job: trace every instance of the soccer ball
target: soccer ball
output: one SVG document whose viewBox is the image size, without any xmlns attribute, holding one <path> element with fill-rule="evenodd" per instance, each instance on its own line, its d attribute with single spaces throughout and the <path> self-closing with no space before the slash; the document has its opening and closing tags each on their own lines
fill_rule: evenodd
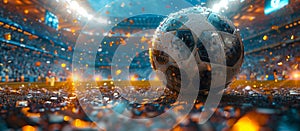
<svg viewBox="0 0 300 131">
<path fill-rule="evenodd" d="M 226 18 L 204 7 L 197 6 L 184 9 L 178 12 L 169 15 L 160 25 L 156 30 L 152 43 L 152 47 L 150 49 L 150 61 L 153 69 L 164 73 L 167 87 L 174 91 L 179 92 L 181 87 L 181 80 L 180 69 L 177 62 L 188 63 L 192 60 L 196 61 L 198 67 L 200 80 L 199 85 L 199 91 L 208 91 L 212 85 L 212 70 L 211 65 L 216 64 L 226 68 L 226 81 L 223 86 L 227 86 L 239 71 L 244 58 L 244 47 L 240 37 L 238 29 L 236 29 L 232 22 Z M 176 60 L 167 53 L 165 52 L 171 52 L 177 50 Z M 223 51 L 223 57 L 219 57 L 222 55 L 218 50 L 221 46 Z M 184 45 L 186 46 L 189 51 L 181 50 Z M 224 64 L 220 64 L 219 60 L 223 58 Z M 190 59 L 190 55 L 194 55 L 194 59 Z M 223 85 L 214 85 L 218 87 Z"/>
</svg>

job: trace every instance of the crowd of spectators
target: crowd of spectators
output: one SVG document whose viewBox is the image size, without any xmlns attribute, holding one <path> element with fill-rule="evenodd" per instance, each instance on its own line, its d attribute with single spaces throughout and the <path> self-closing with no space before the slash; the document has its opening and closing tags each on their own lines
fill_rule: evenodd
<svg viewBox="0 0 300 131">
<path fill-rule="evenodd" d="M 276 80 L 292 79 L 292 73 L 296 71 L 299 71 L 300 51 L 300 43 L 298 42 L 293 42 L 295 43 L 287 44 L 283 44 L 279 46 L 267 49 L 257 52 L 246 55 L 241 71 L 240 79 L 263 80 L 273 80 L 278 79 Z"/>
<path fill-rule="evenodd" d="M 285 26 L 277 30 L 272 30 L 267 33 L 263 35 L 260 35 L 256 37 L 246 40 L 243 41 L 245 45 L 245 51 L 250 51 L 261 48 L 262 47 L 276 44 L 281 43 L 283 43 L 289 40 L 293 40 L 300 37 L 300 32 L 298 31 L 300 28 L 300 22 L 296 21 L 293 23 L 291 28 L 289 24 L 287 29 Z M 295 22 L 295 26 L 294 24 Z"/>
<path fill-rule="evenodd" d="M 20 47 L 20 44 L 24 44 L 24 45 L 38 49 L 49 53 L 53 55 L 62 56 L 62 58 L 67 59 L 72 57 L 72 53 L 70 49 L 63 47 L 59 46 L 55 44 L 51 41 L 42 38 L 36 37 L 35 37 L 32 35 L 27 35 L 16 30 L 15 31 L 9 28 L 10 29 L 8 29 L 4 27 L 0 27 L 1 28 L 0 33 L 0 38 L 2 38 L 4 40 L 9 40 L 18 43 Z M 6 37 L 10 37 L 10 39 L 4 38 Z"/>
<path fill-rule="evenodd" d="M 18 14 L 20 13 L 12 10 L 18 10 L 16 6 L 11 6 L 3 4 L 0 11 L 0 18 L 4 21 L 0 21 L 3 23 L 0 30 L 1 45 L 0 50 L 1 50 L 0 65 L 0 82 L 25 82 L 48 81 L 50 78 L 55 77 L 57 81 L 63 81 L 67 78 L 69 70 L 71 70 L 71 64 L 70 66 L 72 55 L 72 47 L 68 46 L 71 39 L 68 39 L 61 35 L 62 32 L 58 32 L 54 29 L 45 25 L 40 19 L 33 18 L 35 17 L 31 15 Z M 64 40 L 64 43 L 61 41 Z M 17 30 L 20 29 L 21 31 Z M 9 42 L 5 41 L 8 40 Z"/>
<path fill-rule="evenodd" d="M 76 36 L 70 36 L 70 40 L 68 36 L 61 34 L 66 34 L 61 30 L 56 30 L 44 24 L 42 20 L 31 15 L 21 14 L 18 12 L 9 11 L 12 10 L 17 10 L 17 7 L 4 4 L 0 6 L 5 10 L 0 10 L 0 17 L 9 21 L 14 22 L 32 31 L 32 33 L 37 34 L 44 37 L 33 38 L 25 34 L 9 28 L 1 27 L 0 37 L 10 33 L 11 37 L 11 40 L 22 44 L 49 52 L 59 56 L 72 59 L 72 48 L 74 45 Z M 266 77 L 266 75 L 271 76 L 276 72 L 278 77 L 289 74 L 287 73 L 291 71 L 288 66 L 296 62 L 297 54 L 297 49 L 292 48 L 292 51 L 272 51 L 275 49 L 270 49 L 256 53 L 251 54 L 246 56 L 242 71 L 242 75 L 245 75 L 250 78 L 250 76 L 256 78 L 262 76 Z M 144 29 L 138 27 L 135 29 L 126 29 L 125 26 L 138 25 L 146 21 L 150 25 L 163 18 L 149 16 L 149 20 L 143 17 L 139 18 L 139 17 L 125 20 L 125 21 L 119 25 L 125 28 L 114 28 L 101 43 L 98 52 L 96 59 L 96 65 L 97 69 L 96 73 L 100 73 L 109 68 L 109 63 L 111 63 L 115 52 L 119 45 L 126 45 L 126 38 L 130 38 L 135 33 Z M 267 37 L 265 41 L 259 36 L 249 40 L 244 41 L 246 51 L 251 51 L 260 47 L 286 41 L 292 38 L 296 40 L 300 35 L 298 31 L 300 27 L 297 20 L 295 26 L 293 22 L 293 27 L 287 28 L 283 27 L 278 30 L 273 30 L 266 34 Z M 149 54 L 145 53 L 137 54 L 130 66 L 137 69 L 132 70 L 132 72 L 140 75 L 140 79 L 148 76 L 150 71 Z M 282 17 L 274 19 L 269 22 L 274 25 L 278 25 L 278 23 L 285 23 L 286 20 L 291 21 L 295 20 L 300 15 L 293 13 L 283 18 Z M 39 76 L 46 73 L 41 73 L 41 71 L 19 71 L 22 73 L 8 73 L 11 78 L 19 77 L 21 74 Z M 136 44 L 136 48 L 144 48 L 143 44 L 150 40 L 141 40 L 144 39 L 149 39 L 145 37 L 141 37 L 140 44 Z M 70 49 L 59 45 L 55 42 L 60 42 L 61 40 L 64 44 L 71 47 Z M 39 66 L 45 72 L 49 72 L 46 70 L 53 70 L 46 67 Z M 85 44 L 94 43 L 93 36 Z M 262 62 L 257 62 L 262 59 L 267 55 L 269 60 L 265 60 Z M 126 54 L 122 54 L 126 60 L 130 57 Z M 275 61 L 273 60 L 279 54 L 281 58 Z M 40 59 L 45 59 L 41 57 L 33 61 L 45 61 Z M 2 70 L 2 79 L 7 73 Z M 285 60 L 287 56 L 291 57 L 289 62 Z M 105 71 L 109 72 L 103 75 L 108 77 L 111 71 Z M 257 32 L 249 32 L 252 34 L 257 34 Z M 27 62 L 30 63 L 34 66 L 34 62 Z M 58 61 L 62 61 L 60 59 L 54 58 Z M 277 64 L 282 62 L 283 66 Z M 49 37 L 51 39 L 46 39 L 45 37 Z M 245 35 L 248 33 L 241 32 Z M 263 31 L 263 29 L 255 31 Z M 266 67 L 260 65 L 268 65 Z M 117 19 L 116 17 L 111 19 Z M 257 27 L 254 24 L 253 27 Z M 271 26 L 265 26 L 269 28 Z M 283 56 L 282 53 L 286 53 Z M 269 62 L 271 64 L 265 64 Z M 37 72 L 39 73 L 32 73 Z M 269 78 L 262 78 L 267 79 Z"/>
<path fill-rule="evenodd" d="M 278 23 L 286 23 L 285 19 L 286 20 L 291 23 L 285 26 L 283 25 L 278 29 L 273 29 L 263 34 L 260 34 L 255 37 L 242 41 L 244 42 L 246 54 L 243 65 L 241 69 L 241 73 L 238 77 L 238 79 L 246 80 L 275 80 L 296 79 L 291 75 L 300 69 L 298 64 L 300 55 L 299 53 L 300 49 L 299 42 L 300 32 L 298 31 L 300 28 L 300 22 L 296 19 L 300 15 L 296 14 L 292 14 L 282 18 L 280 17 L 272 19 L 271 23 L 274 25 L 278 25 Z M 257 32 L 251 32 L 251 34 L 257 34 Z M 258 31 L 263 31 L 261 30 L 255 30 Z"/>
<path fill-rule="evenodd" d="M 0 62 L 0 81 L 5 82 L 3 81 L 10 82 L 23 82 L 28 81 L 32 82 L 39 81 L 44 81 L 47 79 L 45 78 L 56 77 L 58 81 L 59 80 L 65 80 L 68 74 L 68 70 L 66 68 L 68 67 L 61 67 L 62 62 L 63 63 L 67 61 L 65 61 L 56 59 L 52 56 L 35 51 L 32 51 L 28 49 L 23 48 L 2 43 L 0 49 L 1 50 L 0 55 L 1 53 Z"/>
<path fill-rule="evenodd" d="M 159 96 L 162 90 L 161 88 L 152 88 L 147 91 L 142 88 L 131 87 L 110 87 L 105 85 L 98 87 L 84 87 L 83 90 L 69 91 L 67 87 L 56 89 L 37 88 L 37 89 L 30 88 L 23 85 L 17 88 L 12 88 L 2 83 L 0 89 L 0 130 L 62 130 L 64 131 L 75 130 L 163 130 L 171 127 L 175 130 L 230 130 L 243 129 L 244 126 L 262 130 L 300 130 L 299 124 L 294 124 L 300 122 L 299 106 L 300 90 L 296 88 L 292 88 L 288 89 L 283 87 L 273 88 L 272 86 L 272 91 L 266 87 L 259 88 L 247 86 L 230 87 L 225 90 L 225 94 L 218 108 L 214 109 L 210 108 L 204 109 L 205 98 L 200 96 L 189 114 L 184 121 L 176 121 L 182 116 L 178 111 L 185 109 L 185 102 L 175 102 L 177 94 L 166 89 L 164 96 Z M 64 81 L 69 75 L 70 66 L 70 61 L 66 61 L 49 54 L 36 51 L 7 43 L 3 41 L 0 48 L 0 81 L 28 82 L 41 81 L 46 81 L 50 78 L 55 78 L 59 81 Z M 298 64 L 300 61 L 300 45 L 297 41 L 291 44 L 285 44 L 272 48 L 246 55 L 239 79 L 264 80 L 289 79 L 290 73 L 300 69 Z M 32 18 L 24 18 L 24 16 L 8 10 L 15 10 L 16 7 L 11 6 L 1 5 L 4 9 L 0 11 L 0 16 L 8 20 L 16 22 L 21 25 L 31 29 L 37 34 L 41 36 L 50 36 L 57 41 L 63 41 L 69 46 L 73 46 L 67 37 L 59 36 L 59 32 L 46 26 L 39 20 Z M 54 42 L 44 37 L 31 38 L 25 34 L 5 27 L 1 27 L 0 34 L 0 38 L 4 37 L 7 33 L 11 36 L 11 40 L 21 44 L 54 53 L 62 56 L 71 57 L 72 51 L 64 48 L 58 45 Z M 111 73 L 107 65 L 101 65 L 101 63 L 111 63 L 116 48 L 120 45 L 127 45 L 119 38 L 106 38 L 99 48 L 95 63 L 100 63 L 96 73 L 103 73 L 103 67 L 108 75 Z M 149 63 L 148 51 L 141 54 L 136 53 L 136 58 L 132 58 L 133 62 L 131 66 L 136 68 L 131 71 L 140 75 L 139 77 L 145 77 L 150 74 L 151 68 L 146 69 L 142 64 Z M 295 38 L 300 36 L 298 30 L 300 26 L 298 26 L 282 33 L 269 34 L 268 42 L 272 43 L 289 40 L 293 34 Z M 159 115 L 168 111 L 172 107 L 176 110 L 173 115 L 173 118 L 156 121 L 150 119 L 147 121 L 136 121 L 132 122 L 131 119 L 136 119 L 153 117 Z M 215 111 L 214 115 L 204 124 L 200 124 L 200 114 L 208 110 Z M 261 42 L 261 38 L 245 43 L 248 49 L 254 49 Z M 116 29 L 114 35 L 121 35 L 126 37 L 130 37 L 130 32 L 129 34 Z M 118 118 L 115 111 L 126 114 L 127 117 Z M 135 56 L 129 56 L 125 53 L 120 59 L 128 59 Z M 135 48 L 144 48 L 142 44 L 136 44 Z M 180 123 L 174 127 L 169 123 L 176 123 Z M 141 38 L 141 43 L 148 43 Z M 132 34 L 140 30 L 132 30 Z M 103 95 L 98 95 L 100 90 Z M 147 96 L 147 99 L 137 99 L 142 98 Z M 260 116 L 256 118 L 250 116 Z M 129 21 L 129 25 L 133 23 Z"/>
<path fill-rule="evenodd" d="M 17 12 L 1 10 L 0 13 L 0 17 L 18 25 L 24 29 L 28 29 L 27 32 L 32 34 L 32 36 L 16 30 L 14 30 L 9 27 L 1 26 L 0 38 L 6 39 L 4 35 L 8 35 L 11 37 L 11 41 L 16 42 L 21 45 L 23 44 L 29 47 L 32 47 L 49 53 L 56 56 L 57 61 L 63 61 L 58 58 L 63 58 L 71 60 L 73 56 L 73 50 L 74 44 L 76 40 L 74 40 L 78 35 L 73 36 L 72 33 L 66 33 L 66 31 L 60 30 L 56 30 L 44 24 L 42 20 L 31 15 L 21 14 Z M 123 24 L 121 23 L 119 28 L 114 28 L 111 32 L 107 34 L 105 39 L 99 45 L 98 54 L 96 60 L 96 65 L 98 74 L 105 72 L 112 60 L 115 51 L 119 45 L 126 45 L 126 39 L 132 37 L 134 33 L 142 31 L 142 27 L 137 27 L 137 29 L 130 29 L 125 31 L 126 27 L 134 24 L 136 25 L 141 24 L 142 19 L 146 18 L 133 18 L 132 20 L 130 19 L 124 20 Z M 139 57 L 134 58 L 134 61 L 130 64 L 131 68 L 138 68 L 141 70 L 133 71 L 140 75 L 140 78 L 146 78 L 146 74 L 142 71 L 147 65 L 147 70 L 150 66 L 148 52 L 146 52 L 139 54 Z M 91 38 L 85 42 L 87 44 L 94 43 L 95 36 L 100 34 L 95 33 L 91 36 L 87 35 L 86 37 Z M 6 5 L 4 3 L 3 8 L 7 10 L 13 10 L 17 9 L 17 7 Z M 137 39 L 141 39 L 141 43 L 147 42 L 151 39 L 141 36 Z M 156 20 L 156 24 L 157 22 L 156 18 L 149 17 L 147 22 L 152 25 L 151 21 Z M 146 44 L 136 44 L 137 48 L 146 48 Z M 66 48 L 56 43 L 62 41 L 69 47 Z M 110 72 L 105 74 L 100 74 L 105 77 L 109 77 Z M 9 77 L 13 78 L 16 77 L 15 75 Z M 124 55 L 124 56 L 128 57 L 128 55 Z M 38 36 L 33 38 L 33 36 Z M 39 61 L 38 59 L 35 61 Z"/>
<path fill-rule="evenodd" d="M 285 26 L 282 24 L 287 24 L 292 23 L 296 20 L 299 20 L 300 17 L 298 11 L 300 10 L 298 9 L 299 3 L 296 2 L 295 4 L 291 4 L 286 8 L 282 9 L 283 11 L 274 12 L 273 14 L 265 15 L 263 16 L 264 20 L 255 20 L 250 23 L 247 24 L 249 24 L 247 28 L 247 25 L 246 28 L 241 28 L 241 33 L 243 38 L 247 38 L 251 37 L 256 36 L 262 32 L 264 32 L 272 29 L 272 26 Z M 257 19 L 259 19 L 258 17 Z"/>
</svg>

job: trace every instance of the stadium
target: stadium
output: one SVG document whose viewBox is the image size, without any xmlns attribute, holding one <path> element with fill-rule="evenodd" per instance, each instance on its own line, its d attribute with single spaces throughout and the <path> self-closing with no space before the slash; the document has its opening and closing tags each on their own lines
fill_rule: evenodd
<svg viewBox="0 0 300 131">
<path fill-rule="evenodd" d="M 96 130 L 105 131 L 199 131 L 203 130 L 216 131 L 300 131 L 300 66 L 300 1 L 296 0 L 153 0 L 149 1 L 137 0 L 0 0 L 0 131 L 38 131 L 42 130 L 59 131 L 92 131 Z"/>
</svg>

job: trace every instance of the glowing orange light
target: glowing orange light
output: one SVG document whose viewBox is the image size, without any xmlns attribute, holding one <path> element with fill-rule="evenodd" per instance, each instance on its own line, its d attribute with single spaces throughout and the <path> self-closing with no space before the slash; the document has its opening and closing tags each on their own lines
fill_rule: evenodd
<svg viewBox="0 0 300 131">
<path fill-rule="evenodd" d="M 78 22 L 75 18 L 73 21 L 73 23 L 77 23 Z"/>
<path fill-rule="evenodd" d="M 174 73 L 172 73 L 173 78 L 175 76 L 177 75 Z"/>
<path fill-rule="evenodd" d="M 295 36 L 293 34 L 291 37 L 291 40 L 294 40 Z"/>
<path fill-rule="evenodd" d="M 100 81 L 101 79 L 101 77 L 97 76 L 95 77 L 95 81 Z"/>
<path fill-rule="evenodd" d="M 92 126 L 91 125 L 89 122 L 83 121 L 79 119 L 75 119 L 72 123 L 72 125 L 78 128 L 84 128 Z"/>
<path fill-rule="evenodd" d="M 121 37 L 120 42 L 122 45 L 126 45 L 127 44 L 125 40 L 122 38 Z"/>
<path fill-rule="evenodd" d="M 300 64 L 296 64 L 295 66 L 294 64 L 294 69 L 298 69 L 299 65 Z"/>
<path fill-rule="evenodd" d="M 142 42 L 140 43 L 143 43 L 147 41 L 147 38 L 144 36 L 143 36 L 140 41 Z"/>
<path fill-rule="evenodd" d="M 29 125 L 24 126 L 22 127 L 22 131 L 34 131 L 38 130 L 34 127 Z"/>
<path fill-rule="evenodd" d="M 32 34 L 26 31 L 22 32 L 26 35 L 30 35 Z"/>
<path fill-rule="evenodd" d="M 4 28 L 9 29 L 10 27 L 10 25 L 6 24 L 5 23 Z"/>
<path fill-rule="evenodd" d="M 300 72 L 296 71 L 298 72 L 294 72 L 292 75 L 294 79 L 300 79 Z"/>
<path fill-rule="evenodd" d="M 64 116 L 64 121 L 69 121 L 70 119 L 70 117 L 68 116 Z"/>
<path fill-rule="evenodd" d="M 13 26 L 9 27 L 13 30 L 17 30 L 17 28 Z"/>
<path fill-rule="evenodd" d="M 131 81 L 135 81 L 136 80 L 134 76 L 131 76 Z"/>
<path fill-rule="evenodd" d="M 12 34 L 8 33 L 4 35 L 5 40 L 11 40 L 11 35 Z"/>
<path fill-rule="evenodd" d="M 253 16 L 252 16 L 248 19 L 251 21 L 252 21 L 256 18 Z"/>
<path fill-rule="evenodd" d="M 26 112 L 26 116 L 29 117 L 40 117 L 40 113 L 32 113 Z"/>
<path fill-rule="evenodd" d="M 115 74 L 118 75 L 120 75 L 122 72 L 122 70 L 118 69 L 120 70 L 117 70 Z"/>
<path fill-rule="evenodd" d="M 78 81 L 79 79 L 80 78 L 76 75 L 73 75 L 72 78 L 73 81 Z"/>
<path fill-rule="evenodd" d="M 271 28 L 273 29 L 271 30 L 278 30 L 279 28 L 279 26 L 274 26 L 274 24 Z"/>
<path fill-rule="evenodd" d="M 127 37 L 129 38 L 131 35 L 130 33 L 127 33 L 126 36 Z"/>
<path fill-rule="evenodd" d="M 264 41 L 268 40 L 268 36 L 266 34 L 263 38 Z"/>
<path fill-rule="evenodd" d="M 65 68 L 66 66 L 65 62 L 64 64 L 63 62 L 61 65 L 62 68 Z"/>
<path fill-rule="evenodd" d="M 24 12 L 26 14 L 30 13 L 29 12 L 29 10 L 25 9 Z"/>
<path fill-rule="evenodd" d="M 131 24 L 134 24 L 134 21 L 133 20 L 129 20 L 130 25 Z"/>
<path fill-rule="evenodd" d="M 234 131 L 258 131 L 259 129 L 258 125 L 256 125 L 258 124 L 253 122 L 255 121 L 251 121 L 248 117 L 244 117 L 242 118 L 234 125 L 233 130 Z"/>
<path fill-rule="evenodd" d="M 238 23 L 234 23 L 234 24 L 237 28 L 240 24 Z"/>
<path fill-rule="evenodd" d="M 156 75 L 154 78 L 155 81 L 158 81 L 159 79 L 158 75 L 157 77 Z"/>
<path fill-rule="evenodd" d="M 132 80 L 130 81 L 136 81 L 137 79 L 135 75 L 132 75 L 130 79 Z"/>
<path fill-rule="evenodd" d="M 34 64 L 38 67 L 41 66 L 41 62 L 37 61 L 39 62 L 37 62 Z"/>
</svg>

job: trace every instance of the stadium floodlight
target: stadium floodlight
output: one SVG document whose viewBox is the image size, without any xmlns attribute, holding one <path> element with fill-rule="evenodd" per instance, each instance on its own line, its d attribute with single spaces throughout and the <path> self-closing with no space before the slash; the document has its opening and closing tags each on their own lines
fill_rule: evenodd
<svg viewBox="0 0 300 131">
<path fill-rule="evenodd" d="M 212 9 L 214 12 L 218 12 L 223 8 L 228 9 L 228 0 L 221 0 L 220 2 L 215 4 Z"/>
<path fill-rule="evenodd" d="M 82 7 L 80 5 L 76 0 L 66 0 L 67 5 L 68 4 L 67 8 L 70 8 L 66 10 L 68 11 L 67 12 L 71 14 L 73 12 L 70 10 L 69 9 L 71 9 L 79 15 L 82 16 L 86 17 L 89 21 L 90 20 L 94 17 L 91 15 Z"/>
<path fill-rule="evenodd" d="M 72 76 L 72 80 L 74 81 L 78 81 L 79 80 L 79 76 L 74 74 Z"/>
<path fill-rule="evenodd" d="M 75 10 L 81 8 L 79 4 L 75 1 L 74 0 L 70 2 L 70 8 L 71 8 Z"/>
<path fill-rule="evenodd" d="M 300 72 L 298 71 L 296 71 L 292 73 L 292 77 L 297 80 L 300 79 Z"/>
<path fill-rule="evenodd" d="M 87 17 L 90 21 L 93 17 L 92 15 L 87 15 Z"/>
<path fill-rule="evenodd" d="M 94 18 L 92 19 L 99 23 L 104 24 L 108 24 L 108 22 L 109 24 L 108 19 L 102 17 L 98 17 L 96 18 L 92 16 Z M 102 34 L 105 36 L 109 35 L 106 33 L 107 34 Z"/>
</svg>

